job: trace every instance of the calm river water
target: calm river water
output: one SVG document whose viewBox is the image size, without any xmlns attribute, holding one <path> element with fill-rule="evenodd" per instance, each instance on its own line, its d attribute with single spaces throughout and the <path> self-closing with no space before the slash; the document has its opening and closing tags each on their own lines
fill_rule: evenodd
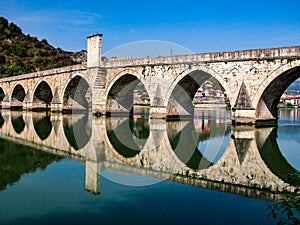
<svg viewBox="0 0 300 225">
<path fill-rule="evenodd" d="M 92 118 L 87 115 L 65 115 L 46 113 L 28 113 L 1 111 L 0 126 L 0 224 L 226 224 L 276 224 L 281 221 L 296 225 L 299 218 L 300 206 L 296 192 L 300 184 L 300 110 L 281 110 L 278 127 L 232 127 L 229 112 L 221 109 L 215 110 L 197 110 L 194 121 L 171 122 L 151 120 L 141 114 L 131 119 L 114 117 L 110 118 Z"/>
</svg>

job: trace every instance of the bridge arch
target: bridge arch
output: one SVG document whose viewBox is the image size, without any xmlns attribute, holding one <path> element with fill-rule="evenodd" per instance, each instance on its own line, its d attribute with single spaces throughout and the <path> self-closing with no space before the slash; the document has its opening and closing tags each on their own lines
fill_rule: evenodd
<svg viewBox="0 0 300 225">
<path fill-rule="evenodd" d="M 193 110 L 194 108 L 192 104 L 192 100 L 197 90 L 203 82 L 212 77 L 217 80 L 222 87 L 225 91 L 227 97 L 230 101 L 231 106 L 234 102 L 231 91 L 227 83 L 222 76 L 212 69 L 208 68 L 204 66 L 193 66 L 177 76 L 172 83 L 171 83 L 166 96 L 167 112 L 167 116 L 178 116 L 193 115 Z"/>
<path fill-rule="evenodd" d="M 11 96 L 11 107 L 22 107 L 22 102 L 24 101 L 26 94 L 24 87 L 20 84 L 16 84 L 12 90 L 13 90 Z"/>
<path fill-rule="evenodd" d="M 281 96 L 288 87 L 290 85 L 297 79 L 300 77 L 300 60 L 299 60 L 292 63 L 288 63 L 282 66 L 271 73 L 262 81 L 253 99 L 254 108 L 256 108 L 256 118 L 277 118 L 277 105 L 279 102 Z"/>
<path fill-rule="evenodd" d="M 91 86 L 87 80 L 83 77 L 80 75 L 75 75 L 66 82 L 66 84 L 62 92 L 62 96 L 63 110 L 86 110 L 91 107 L 92 97 L 92 91 Z"/>
<path fill-rule="evenodd" d="M 114 75 L 112 79 L 110 80 L 106 90 L 106 111 L 108 115 L 115 114 L 133 114 L 134 96 L 134 91 L 138 84 L 142 87 L 146 92 L 147 97 L 149 98 L 149 94 L 147 86 L 139 76 L 139 73 L 134 70 L 126 69 Z"/>
<path fill-rule="evenodd" d="M 51 87 L 46 81 L 42 80 L 38 82 L 33 90 L 33 95 L 32 99 L 33 107 L 31 108 L 49 108 L 50 106 L 50 104 L 53 98 L 53 91 Z"/>
</svg>

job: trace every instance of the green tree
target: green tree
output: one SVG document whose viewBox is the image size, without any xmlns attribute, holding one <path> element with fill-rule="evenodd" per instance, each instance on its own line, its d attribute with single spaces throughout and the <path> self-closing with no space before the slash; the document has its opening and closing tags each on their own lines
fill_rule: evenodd
<svg viewBox="0 0 300 225">
<path fill-rule="evenodd" d="M 6 63 L 6 59 L 4 55 L 0 55 L 0 64 L 5 64 Z"/>
</svg>

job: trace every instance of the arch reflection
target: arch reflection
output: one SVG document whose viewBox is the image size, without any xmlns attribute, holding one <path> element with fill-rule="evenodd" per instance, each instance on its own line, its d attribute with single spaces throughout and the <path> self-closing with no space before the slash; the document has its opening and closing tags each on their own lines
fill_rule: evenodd
<svg viewBox="0 0 300 225">
<path fill-rule="evenodd" d="M 48 114 L 33 114 L 33 116 L 32 118 L 35 131 L 41 140 L 45 140 L 50 134 L 52 130 L 52 124 L 50 119 L 50 115 Z"/>
<path fill-rule="evenodd" d="M 25 128 L 25 124 L 24 120 L 22 116 L 22 112 L 18 111 L 16 112 L 12 112 L 11 117 L 11 122 L 14 129 L 16 133 L 20 134 L 24 129 Z"/>
<path fill-rule="evenodd" d="M 261 135 L 264 135 L 259 132 L 258 131 L 256 135 L 257 145 L 258 149 L 263 160 L 271 171 L 274 174 L 282 180 L 287 183 L 292 185 L 299 186 L 300 184 L 300 172 L 292 166 L 291 165 L 285 157 L 283 156 L 282 151 L 279 147 L 277 140 L 278 132 L 278 128 L 273 128 L 271 132 L 265 141 L 266 142 L 261 142 L 262 138 Z"/>
<path fill-rule="evenodd" d="M 148 118 L 144 117 L 137 117 L 123 118 L 111 117 L 107 118 L 106 127 L 107 131 L 107 135 L 112 145 L 117 152 L 126 158 L 134 157 L 141 151 L 146 143 L 150 133 Z"/>
<path fill-rule="evenodd" d="M 211 166 L 219 160 L 222 156 L 226 150 L 229 139 L 230 127 L 225 123 L 216 123 L 215 121 L 206 119 L 205 118 L 201 118 L 194 121 L 174 122 L 169 122 L 167 126 L 167 130 L 170 143 L 174 151 L 178 158 L 190 168 L 194 170 L 198 170 L 205 169 Z"/>
<path fill-rule="evenodd" d="M 2 128 L 2 126 L 3 126 L 5 122 L 4 117 L 3 118 L 1 111 L 0 114 L 0 128 Z"/>
<path fill-rule="evenodd" d="M 70 115 L 64 115 L 63 120 L 63 128 L 65 136 L 69 143 L 75 150 L 79 150 L 83 148 L 89 141 L 91 137 L 91 131 L 92 133 L 91 126 L 91 121 L 89 118 L 88 114 L 83 114 L 85 115 L 79 114 L 74 114 Z"/>
</svg>

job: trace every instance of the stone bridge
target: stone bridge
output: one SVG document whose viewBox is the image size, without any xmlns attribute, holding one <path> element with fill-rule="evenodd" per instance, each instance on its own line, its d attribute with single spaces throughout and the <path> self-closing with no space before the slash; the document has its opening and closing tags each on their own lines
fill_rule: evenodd
<svg viewBox="0 0 300 225">
<path fill-rule="evenodd" d="M 132 173 L 164 180 L 168 180 L 195 186 L 238 194 L 246 196 L 278 201 L 282 193 L 294 191 L 300 184 L 298 173 L 286 160 L 281 153 L 276 142 L 276 127 L 259 128 L 239 126 L 231 127 L 228 120 L 221 119 L 212 121 L 202 120 L 197 123 L 190 121 L 167 122 L 161 119 L 146 120 L 142 117 L 127 118 L 123 117 L 97 118 L 81 114 L 63 115 L 59 113 L 36 113 L 27 111 L 26 113 L 2 110 L 0 121 L 0 137 L 9 140 L 47 152 L 79 161 L 86 164 L 86 189 L 94 193 L 99 193 L 100 183 L 100 171 L 107 170 L 126 174 Z M 206 148 L 198 143 L 209 142 Z M 217 138 L 220 142 L 214 142 Z M 147 131 L 142 134 L 141 130 Z"/>
<path fill-rule="evenodd" d="M 88 51 L 87 64 L 73 66 L 38 72 L 0 79 L 0 99 L 2 108 L 45 109 L 56 111 L 84 110 L 90 108 L 94 114 L 105 115 L 125 113 L 129 114 L 133 112 L 133 95 L 136 85 L 142 83 L 150 99 L 150 118 L 184 117 L 193 115 L 193 108 L 192 100 L 197 90 L 204 81 L 211 77 L 215 78 L 221 85 L 231 106 L 233 123 L 257 123 L 276 122 L 277 116 L 277 105 L 281 96 L 288 86 L 300 76 L 300 46 L 239 51 L 196 54 L 162 57 L 120 60 L 103 60 L 102 53 L 102 35 L 98 34 L 88 37 Z"/>
</svg>

